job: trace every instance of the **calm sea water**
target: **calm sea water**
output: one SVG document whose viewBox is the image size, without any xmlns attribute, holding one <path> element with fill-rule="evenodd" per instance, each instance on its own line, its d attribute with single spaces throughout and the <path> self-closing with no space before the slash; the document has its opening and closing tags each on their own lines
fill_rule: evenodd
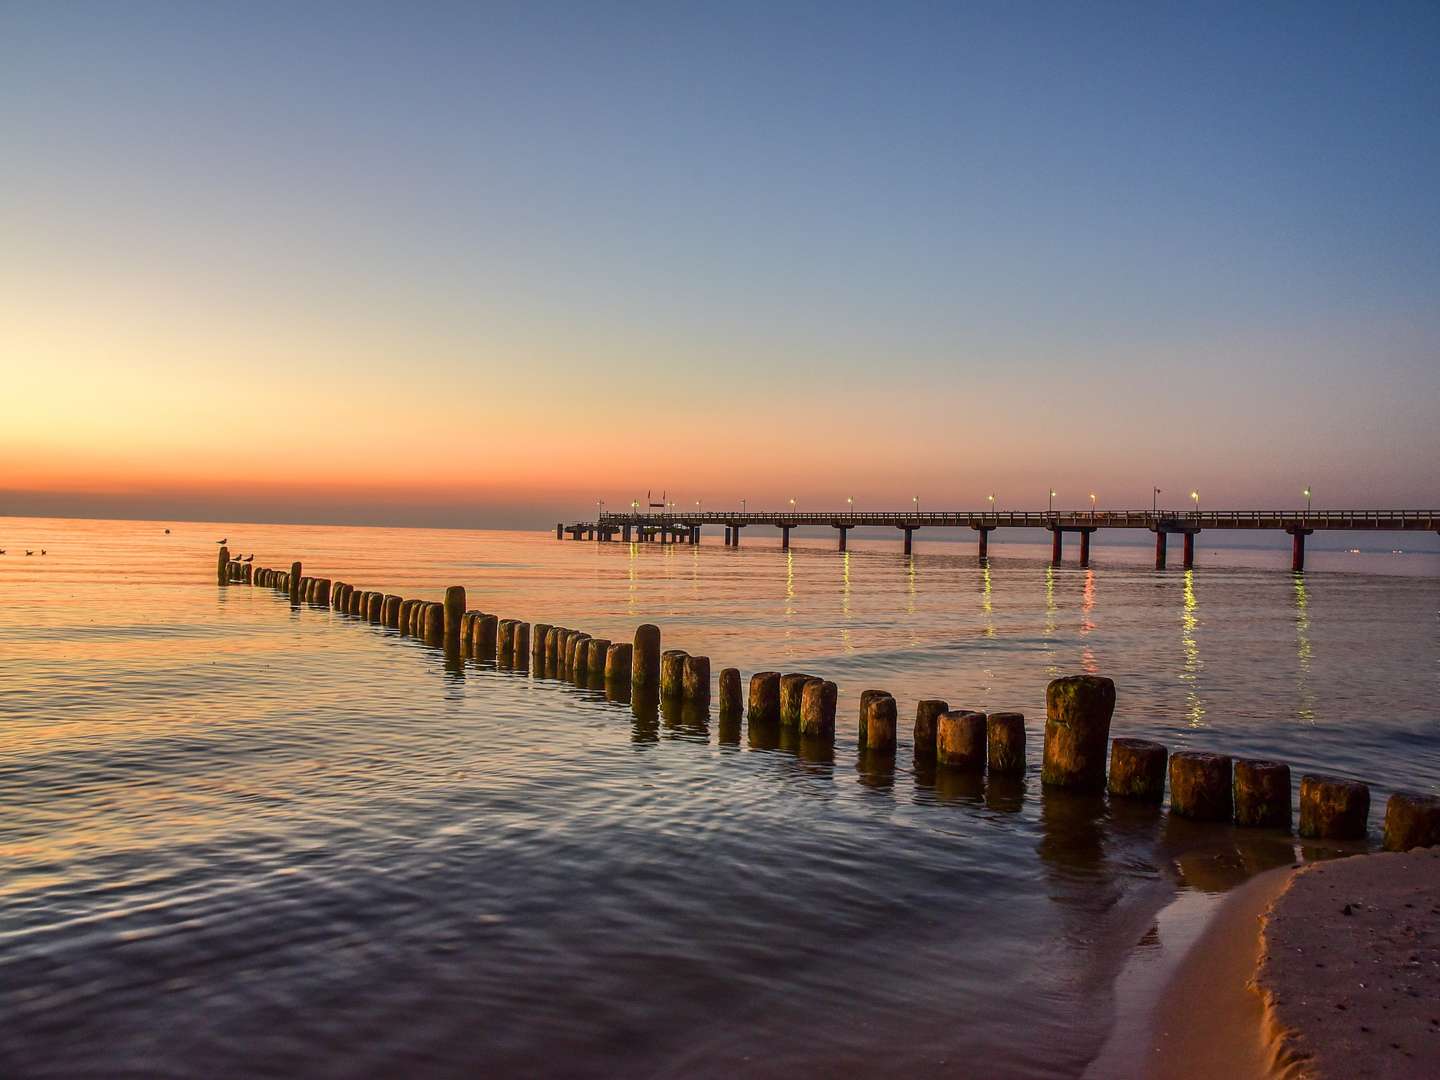
<svg viewBox="0 0 1440 1080">
<path fill-rule="evenodd" d="M 893 769 L 856 766 L 854 719 L 859 691 L 874 685 L 895 693 L 904 719 L 921 697 L 1028 714 L 1032 764 L 1038 762 L 1046 681 L 1083 670 L 1111 675 L 1120 689 L 1114 734 L 1280 759 L 1372 781 L 1376 808 L 1393 785 L 1440 792 L 1440 557 L 1313 553 L 1304 578 L 1286 573 L 1288 553 L 1201 548 L 1196 572 L 1149 570 L 1147 551 L 1097 545 L 1093 569 L 1048 568 L 1043 545 L 995 544 L 989 567 L 977 566 L 972 547 L 856 541 L 846 556 L 817 541 L 785 554 L 758 536 L 739 549 L 578 544 L 538 534 L 180 524 L 0 520 L 0 808 L 0 1073 L 6 1076 L 783 1075 L 1079 1075 L 1107 1039 L 1116 972 L 1152 938 L 1157 910 L 1188 890 L 1221 890 L 1264 866 L 1327 854 L 1277 835 L 1174 822 L 1158 812 L 1042 791 L 1035 776 L 1008 785 L 916 772 L 905 736 Z M 445 658 L 412 640 L 254 588 L 214 584 L 215 538 L 241 553 L 391 592 L 439 599 L 446 584 L 465 584 L 473 607 L 626 640 L 641 620 L 660 623 L 666 645 L 711 655 L 714 668 L 809 670 L 840 683 L 840 722 L 833 759 L 721 732 L 713 721 L 646 720 L 588 690 Z"/>
</svg>

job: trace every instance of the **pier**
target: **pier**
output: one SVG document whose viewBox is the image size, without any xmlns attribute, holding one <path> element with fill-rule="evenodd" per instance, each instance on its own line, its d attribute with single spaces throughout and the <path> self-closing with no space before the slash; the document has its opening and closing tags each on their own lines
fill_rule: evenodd
<svg viewBox="0 0 1440 1080">
<path fill-rule="evenodd" d="M 725 546 L 740 547 L 742 529 L 755 525 L 780 529 L 782 550 L 789 549 L 791 530 L 803 526 L 833 528 L 837 533 L 837 550 L 845 552 L 850 529 L 877 528 L 900 531 L 904 554 L 912 554 L 914 534 L 922 528 L 970 529 L 976 532 L 979 558 L 989 557 L 989 534 L 997 528 L 1041 529 L 1051 533 L 1052 564 L 1062 565 L 1066 533 L 1077 536 L 1079 566 L 1089 566 L 1093 535 L 1101 529 L 1145 530 L 1155 534 L 1155 569 L 1166 569 L 1170 536 L 1180 537 L 1183 569 L 1194 568 L 1195 536 L 1206 529 L 1284 532 L 1292 537 L 1292 571 L 1304 570 L 1306 537 L 1318 531 L 1433 532 L 1440 536 L 1440 511 L 1401 510 L 1287 511 L 1281 510 L 1095 511 L 1000 512 L 996 511 L 886 512 L 711 511 L 681 512 L 677 510 L 658 513 L 601 513 L 596 521 L 556 525 L 556 539 L 699 545 L 703 526 L 722 526 Z"/>
</svg>

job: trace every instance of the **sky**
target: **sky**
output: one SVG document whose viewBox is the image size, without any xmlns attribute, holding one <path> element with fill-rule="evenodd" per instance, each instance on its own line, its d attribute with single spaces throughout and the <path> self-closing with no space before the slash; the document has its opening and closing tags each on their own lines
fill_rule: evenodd
<svg viewBox="0 0 1440 1080">
<path fill-rule="evenodd" d="M 667 3 L 0 3 L 0 513 L 521 527 L 585 518 L 653 492 L 708 508 L 827 507 L 967 509 L 1056 505 L 1148 506 L 1155 485 L 1177 506 L 1193 488 L 1207 508 L 1295 507 L 1309 484 L 1317 507 L 1437 507 L 1440 486 L 1440 6 L 1419 4 Z"/>
</svg>

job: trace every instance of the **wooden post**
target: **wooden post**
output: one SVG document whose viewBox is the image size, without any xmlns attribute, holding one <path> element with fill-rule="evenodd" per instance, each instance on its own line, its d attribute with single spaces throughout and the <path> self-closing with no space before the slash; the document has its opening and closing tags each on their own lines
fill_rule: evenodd
<svg viewBox="0 0 1440 1080">
<path fill-rule="evenodd" d="M 497 665 L 504 667 L 509 667 L 512 661 L 514 649 L 514 633 L 515 619 L 498 619 L 497 626 L 496 651 L 495 656 Z"/>
<path fill-rule="evenodd" d="M 1167 750 L 1161 743 L 1135 738 L 1118 738 L 1112 741 L 1107 789 L 1111 796 L 1158 803 L 1163 802 L 1165 790 L 1167 765 Z"/>
<path fill-rule="evenodd" d="M 531 671 L 542 676 L 545 672 L 548 643 L 548 637 L 552 629 L 550 624 L 536 623 L 533 627 L 533 635 L 531 643 Z"/>
<path fill-rule="evenodd" d="M 394 594 L 386 594 L 383 599 L 382 622 L 388 628 L 397 629 L 399 624 L 399 613 L 402 602 L 402 598 Z"/>
<path fill-rule="evenodd" d="M 683 650 L 673 649 L 664 651 L 661 658 L 660 690 L 662 697 L 679 697 L 683 691 L 684 662 L 688 654 Z"/>
<path fill-rule="evenodd" d="M 633 658 L 633 645 L 629 643 L 613 643 L 607 651 L 605 663 L 605 677 L 607 685 L 628 690 L 631 685 Z"/>
<path fill-rule="evenodd" d="M 1282 828 L 1289 833 L 1292 818 L 1291 775 L 1287 764 L 1265 760 L 1237 759 L 1234 763 L 1233 794 L 1235 823 L 1240 826 Z"/>
<path fill-rule="evenodd" d="M 612 642 L 607 639 L 591 638 L 586 645 L 586 682 L 591 685 L 603 683 L 606 671 L 606 663 Z"/>
<path fill-rule="evenodd" d="M 586 680 L 588 669 L 588 643 L 591 639 L 590 635 L 582 632 L 574 632 L 567 644 L 567 660 L 565 677 L 573 682 L 582 683 Z"/>
<path fill-rule="evenodd" d="M 226 585 L 229 583 L 229 572 L 230 554 L 228 546 L 221 545 L 218 552 L 217 569 L 217 579 L 219 584 Z"/>
<path fill-rule="evenodd" d="M 738 668 L 724 668 L 720 673 L 718 683 L 718 709 L 722 716 L 739 716 L 743 709 L 743 703 L 741 695 L 741 676 Z"/>
<path fill-rule="evenodd" d="M 934 760 L 937 752 L 938 722 L 940 716 L 949 711 L 949 703 L 941 699 L 926 699 L 918 702 L 914 727 L 914 755 L 917 762 L 928 762 Z"/>
<path fill-rule="evenodd" d="M 1023 714 L 1016 712 L 989 713 L 987 720 L 987 747 L 988 771 L 993 776 L 1003 775 L 1010 776 L 1024 774 L 1026 767 L 1026 746 L 1025 721 Z"/>
<path fill-rule="evenodd" d="M 289 589 L 290 599 L 292 603 L 298 602 L 299 596 L 299 584 L 302 573 L 302 567 L 301 562 L 295 560 L 292 564 L 289 582 Z"/>
<path fill-rule="evenodd" d="M 896 728 L 897 710 L 895 700 L 889 693 L 882 691 L 868 698 L 865 716 L 866 732 L 865 749 L 873 753 L 886 754 L 893 753 L 896 745 Z"/>
<path fill-rule="evenodd" d="M 711 669 L 709 657 L 688 655 L 683 662 L 683 694 L 686 702 L 697 707 L 702 706 L 708 709 L 711 691 L 710 684 Z"/>
<path fill-rule="evenodd" d="M 1202 821 L 1231 821 L 1233 811 L 1231 758 L 1226 755 L 1197 751 L 1178 751 L 1170 757 L 1169 776 L 1171 797 L 1170 810 L 1173 815 Z"/>
<path fill-rule="evenodd" d="M 633 646 L 632 684 L 638 688 L 658 689 L 660 674 L 661 633 L 659 627 L 652 624 L 643 624 L 636 629 Z"/>
<path fill-rule="evenodd" d="M 497 657 L 498 617 L 492 614 L 484 613 L 476 620 L 475 637 L 476 646 L 475 652 L 476 658 L 493 661 Z"/>
<path fill-rule="evenodd" d="M 443 610 L 443 635 L 446 648 L 451 651 L 458 651 L 460 640 L 460 625 L 466 610 L 466 592 L 463 586 L 453 585 L 446 588 Z"/>
<path fill-rule="evenodd" d="M 1384 824 L 1384 850 L 1389 851 L 1405 851 L 1417 847 L 1431 847 L 1440 845 L 1440 798 L 1413 792 L 1394 792 L 1387 802 Z"/>
<path fill-rule="evenodd" d="M 781 673 L 772 671 L 754 673 L 750 681 L 748 719 L 751 724 L 778 724 L 780 712 L 780 685 Z"/>
<path fill-rule="evenodd" d="M 875 689 L 868 689 L 861 692 L 859 703 L 859 718 L 857 740 L 857 744 L 862 750 L 868 745 L 867 738 L 867 720 L 869 703 L 874 697 L 887 695 L 887 691 Z"/>
<path fill-rule="evenodd" d="M 366 619 L 372 623 L 381 623 L 382 615 L 384 598 L 383 594 L 377 591 L 367 593 Z"/>
<path fill-rule="evenodd" d="M 1367 829 L 1369 808 L 1369 790 L 1366 784 L 1335 777 L 1311 774 L 1302 776 L 1300 790 L 1299 836 L 1310 838 L 1348 840 L 1365 838 Z"/>
<path fill-rule="evenodd" d="M 986 765 L 987 729 L 987 718 L 984 713 L 967 710 L 943 711 L 936 719 L 936 740 L 935 759 L 938 765 L 981 772 Z"/>
<path fill-rule="evenodd" d="M 441 603 L 430 602 L 425 606 L 424 639 L 427 644 L 434 645 L 443 645 L 445 637 L 445 608 Z"/>
<path fill-rule="evenodd" d="M 780 685 L 780 721 L 782 725 L 789 727 L 793 726 L 798 727 L 800 720 L 803 694 L 806 684 L 815 677 L 801 673 L 782 674 Z"/>
<path fill-rule="evenodd" d="M 803 688 L 801 708 L 800 733 L 803 737 L 833 739 L 838 688 L 834 682 L 816 678 L 806 683 Z M 738 687 L 738 671 L 736 682 Z"/>
<path fill-rule="evenodd" d="M 1042 782 L 1047 785 L 1097 791 L 1104 788 L 1108 735 L 1116 698 L 1114 684 L 1110 679 L 1090 674 L 1053 680 L 1047 687 L 1046 698 L 1047 715 L 1044 738 Z"/>
</svg>

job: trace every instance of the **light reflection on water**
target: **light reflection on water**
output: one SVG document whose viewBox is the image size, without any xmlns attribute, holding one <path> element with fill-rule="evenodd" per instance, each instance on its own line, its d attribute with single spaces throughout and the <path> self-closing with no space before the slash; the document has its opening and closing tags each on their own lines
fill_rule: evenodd
<svg viewBox="0 0 1440 1080">
<path fill-rule="evenodd" d="M 907 746 L 916 699 L 940 695 L 958 707 L 1023 709 L 1037 763 L 1045 681 L 1091 667 L 1118 680 L 1116 733 L 1283 760 L 1436 791 L 1437 580 L 1315 570 L 1303 577 L 1213 554 L 1192 574 L 1149 570 L 1148 553 L 1096 548 L 1093 570 L 1047 567 L 1048 545 L 993 544 L 991 565 L 978 567 L 971 547 L 853 541 L 849 554 L 799 540 L 788 554 L 750 537 L 742 550 L 559 542 L 543 535 L 230 526 L 0 521 L 50 556 L 0 562 L 0 940 L 0 1073 L 475 1074 L 783 1075 L 797 1070 L 922 1075 L 984 1067 L 1008 1075 L 1077 1074 L 1104 1041 L 1111 980 L 1175 887 L 1215 890 L 1295 854 L 1284 837 L 1182 823 L 1145 808 L 1039 790 L 1034 775 L 1012 782 L 917 766 Z M 623 640 L 644 619 L 719 668 L 811 670 L 841 685 L 834 750 L 650 701 L 608 702 L 604 691 L 448 659 L 406 638 L 257 589 L 213 585 L 214 538 L 222 535 L 272 566 L 299 556 L 315 572 L 434 600 L 450 582 L 466 584 L 474 607 Z M 893 760 L 856 754 L 855 696 L 873 684 L 898 695 L 903 747 Z"/>
</svg>

